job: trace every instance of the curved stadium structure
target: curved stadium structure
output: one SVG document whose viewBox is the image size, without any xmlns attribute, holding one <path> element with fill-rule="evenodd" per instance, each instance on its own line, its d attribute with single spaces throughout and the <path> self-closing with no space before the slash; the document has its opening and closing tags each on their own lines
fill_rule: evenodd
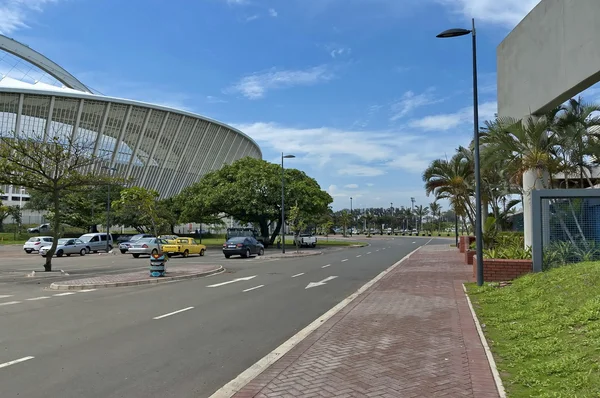
<svg viewBox="0 0 600 398">
<path fill-rule="evenodd" d="M 180 193 L 183 188 L 196 182 L 205 174 L 244 157 L 263 158 L 259 146 L 249 137 L 235 128 L 211 119 L 185 111 L 147 103 L 96 94 L 64 69 L 39 53 L 12 39 L 0 35 L 0 135 L 18 131 L 23 133 L 34 132 L 48 134 L 76 134 L 89 142 L 94 154 L 102 160 L 102 166 L 114 168 L 119 176 L 134 179 L 132 184 L 157 190 L 162 199 Z M 11 187 L 0 187 L 5 193 L 4 200 L 18 201 L 21 196 L 26 201 L 27 195 Z"/>
</svg>

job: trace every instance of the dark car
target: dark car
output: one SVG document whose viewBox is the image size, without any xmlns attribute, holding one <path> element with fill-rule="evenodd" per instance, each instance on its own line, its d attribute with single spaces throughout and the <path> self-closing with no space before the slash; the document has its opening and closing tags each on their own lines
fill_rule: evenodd
<svg viewBox="0 0 600 398">
<path fill-rule="evenodd" d="M 147 234 L 136 234 L 138 235 L 131 236 L 127 241 L 121 242 L 119 244 L 119 249 L 122 254 L 128 253 L 127 252 L 132 245 L 137 242 L 141 239 L 153 237 L 153 235 Z"/>
<path fill-rule="evenodd" d="M 226 259 L 233 255 L 239 255 L 245 258 L 247 258 L 255 254 L 259 255 L 259 256 L 264 254 L 264 245 L 252 237 L 234 237 L 226 241 L 223 246 L 223 252 Z"/>
</svg>

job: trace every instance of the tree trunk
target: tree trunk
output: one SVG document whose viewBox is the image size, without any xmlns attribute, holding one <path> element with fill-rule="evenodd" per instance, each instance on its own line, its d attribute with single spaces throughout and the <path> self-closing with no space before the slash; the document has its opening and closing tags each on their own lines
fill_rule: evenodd
<svg viewBox="0 0 600 398">
<path fill-rule="evenodd" d="M 270 238 L 270 244 L 273 245 L 277 236 L 280 234 L 281 228 L 281 223 L 279 220 L 276 224 L 275 230 L 274 231 Z"/>
<path fill-rule="evenodd" d="M 54 212 L 51 224 L 53 232 L 53 240 L 52 245 L 50 249 L 46 254 L 44 266 L 44 272 L 51 272 L 52 268 L 52 258 L 55 253 L 58 244 L 58 240 L 60 236 L 60 192 L 55 188 L 53 195 L 53 212 Z"/>
</svg>

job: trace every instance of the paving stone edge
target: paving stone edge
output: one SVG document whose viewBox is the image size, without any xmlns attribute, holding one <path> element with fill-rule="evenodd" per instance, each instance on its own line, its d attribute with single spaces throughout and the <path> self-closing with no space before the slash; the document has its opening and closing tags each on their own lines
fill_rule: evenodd
<svg viewBox="0 0 600 398">
<path fill-rule="evenodd" d="M 55 283 L 50 284 L 50 289 L 55 290 L 78 290 L 102 288 L 119 287 L 153 284 L 176 280 L 182 280 L 203 277 L 212 275 L 226 271 L 223 266 L 219 266 L 219 268 L 210 271 L 194 274 L 169 277 L 159 277 L 152 279 L 146 279 L 134 281 L 120 282 L 114 282 L 102 284 L 90 284 L 58 285 Z"/>
</svg>

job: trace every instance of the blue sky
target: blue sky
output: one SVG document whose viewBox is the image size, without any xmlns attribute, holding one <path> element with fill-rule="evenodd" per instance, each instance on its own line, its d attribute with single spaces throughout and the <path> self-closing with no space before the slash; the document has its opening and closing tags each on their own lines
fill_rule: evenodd
<svg viewBox="0 0 600 398">
<path fill-rule="evenodd" d="M 442 40 L 434 38 L 437 33 L 450 27 L 470 27 L 470 17 L 477 18 L 480 85 L 480 112 L 482 119 L 492 118 L 496 110 L 496 47 L 507 34 L 539 1 L 533 0 L 173 0 L 0 0 L 0 31 L 36 49 L 64 67 L 89 86 L 106 95 L 142 100 L 186 109 L 234 125 L 255 139 L 261 146 L 265 160 L 277 162 L 282 151 L 298 156 L 286 165 L 304 170 L 334 197 L 334 209 L 348 207 L 352 196 L 354 207 L 409 206 L 411 196 L 424 206 L 434 200 L 425 196 L 421 173 L 432 159 L 452 155 L 457 145 L 467 145 L 472 135 L 471 45 L 469 37 Z"/>
</svg>

